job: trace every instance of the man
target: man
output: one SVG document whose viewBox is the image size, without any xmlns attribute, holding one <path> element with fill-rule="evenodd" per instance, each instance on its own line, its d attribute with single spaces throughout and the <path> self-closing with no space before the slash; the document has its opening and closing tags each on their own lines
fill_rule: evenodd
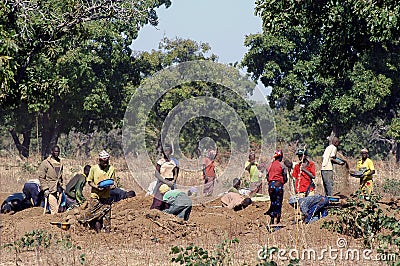
<svg viewBox="0 0 400 266">
<path fill-rule="evenodd" d="M 53 214 L 58 213 L 59 208 L 61 201 L 61 195 L 63 191 L 63 176 L 62 178 L 63 170 L 63 166 L 59 157 L 60 152 L 60 148 L 56 144 L 51 150 L 51 155 L 43 161 L 39 167 L 38 172 L 40 187 L 44 194 L 45 200 L 46 198 L 50 207 L 50 213 Z M 47 206 L 44 207 L 47 208 Z"/>
<path fill-rule="evenodd" d="M 135 197 L 136 195 L 134 191 L 127 191 L 123 189 L 115 187 L 110 189 L 110 198 L 113 204 L 114 203 L 115 203 L 122 200 L 129 198 Z"/>
<path fill-rule="evenodd" d="M 336 155 L 337 153 L 337 148 L 339 144 L 339 138 L 333 136 L 332 143 L 325 149 L 322 160 L 321 174 L 323 182 L 326 197 L 327 196 L 331 196 L 333 192 L 333 187 L 334 183 L 333 176 L 333 164 L 344 165 L 344 164 L 348 165 L 346 161 L 341 159 L 338 159 Z"/>
<path fill-rule="evenodd" d="M 276 223 L 278 224 L 280 223 L 282 207 L 283 198 L 284 190 L 284 185 L 287 181 L 286 168 L 282 167 L 283 151 L 281 150 L 276 150 L 274 154 L 274 161 L 268 166 L 267 171 L 268 190 L 270 197 L 271 204 L 269 210 L 265 214 L 269 215 L 271 219 L 270 224 L 274 224 L 276 217 Z"/>
<path fill-rule="evenodd" d="M 249 155 L 249 158 L 245 165 L 245 170 L 249 172 L 250 178 L 250 188 L 251 194 L 262 193 L 261 181 L 259 175 L 258 164 L 255 159 L 255 155 L 252 151 Z"/>
<path fill-rule="evenodd" d="M 9 213 L 13 212 L 14 213 L 28 208 L 33 207 L 33 206 L 30 200 L 26 198 L 25 194 L 23 193 L 14 193 L 6 198 L 3 203 L 2 203 L 0 212 L 3 213 Z"/>
<path fill-rule="evenodd" d="M 237 193 L 233 192 L 229 192 L 227 193 L 221 197 L 222 206 L 231 209 L 235 211 L 243 210 L 251 204 L 252 204 L 252 200 L 249 198 Z"/>
<path fill-rule="evenodd" d="M 190 198 L 183 192 L 178 190 L 171 190 L 171 187 L 165 184 L 162 184 L 159 189 L 160 192 L 163 196 L 163 200 L 166 204 L 164 209 L 162 210 L 163 212 L 175 215 L 180 218 L 184 219 L 186 221 L 188 220 L 191 212 L 192 206 L 192 202 Z"/>
<path fill-rule="evenodd" d="M 314 195 L 312 196 L 308 196 L 301 198 L 297 196 L 291 196 L 289 200 L 289 204 L 296 209 L 299 204 L 301 213 L 304 218 L 304 223 L 309 223 L 319 219 L 328 215 L 326 208 L 330 204 L 328 197 L 323 196 L 319 195 Z"/>
<path fill-rule="evenodd" d="M 363 195 L 369 195 L 372 193 L 373 189 L 373 176 L 375 173 L 374 165 L 372 160 L 368 157 L 368 151 L 366 148 L 362 148 L 364 149 L 361 149 L 361 159 L 357 161 L 356 170 L 361 172 L 362 170 L 363 174 L 360 179 L 360 189 Z"/>
<path fill-rule="evenodd" d="M 157 178 L 157 182 L 154 191 L 154 196 L 152 204 L 150 209 L 157 209 L 161 210 L 165 209 L 165 203 L 163 200 L 163 196 L 160 194 L 159 189 L 162 184 L 168 185 L 171 189 L 175 189 L 176 182 L 179 172 L 179 161 L 172 156 L 172 148 L 170 145 L 166 145 L 162 150 L 163 158 L 157 161 L 155 173 L 155 177 Z"/>
<path fill-rule="evenodd" d="M 216 179 L 215 166 L 214 160 L 216 156 L 216 151 L 214 150 L 209 150 L 206 157 L 203 158 L 203 176 L 204 182 L 203 195 L 206 196 L 211 196 L 213 192 L 215 179 Z"/>
<path fill-rule="evenodd" d="M 88 177 L 91 167 L 90 165 L 85 165 L 82 174 L 77 174 L 70 180 L 66 186 L 66 188 L 65 193 L 67 197 L 68 207 L 71 207 L 76 205 L 80 205 L 86 200 L 84 196 L 83 195 L 83 189 L 86 183 L 86 178 Z"/>
<path fill-rule="evenodd" d="M 40 188 L 40 184 L 39 179 L 30 179 L 32 180 L 28 180 L 24 185 L 23 190 L 22 190 L 25 195 L 27 200 L 31 201 L 32 205 L 35 207 L 36 207 L 40 206 L 44 198 L 44 195 Z"/>
<path fill-rule="evenodd" d="M 300 162 L 297 164 L 295 166 L 292 173 L 293 179 L 294 177 L 296 181 L 295 188 L 295 193 L 301 198 L 314 195 L 315 185 L 313 181 L 316 176 L 315 163 L 307 158 L 308 154 L 307 150 L 299 149 L 297 153 Z"/>
<path fill-rule="evenodd" d="M 110 187 L 103 188 L 98 186 L 99 183 L 104 180 L 109 179 L 115 180 L 115 171 L 114 167 L 110 165 L 109 161 L 110 155 L 104 150 L 99 153 L 98 164 L 91 167 L 87 178 L 87 181 L 91 189 L 90 199 L 88 209 L 84 214 L 79 220 L 79 221 L 83 223 L 87 223 L 99 233 L 103 229 L 106 233 L 110 233 L 111 227 L 111 212 Z"/>
</svg>

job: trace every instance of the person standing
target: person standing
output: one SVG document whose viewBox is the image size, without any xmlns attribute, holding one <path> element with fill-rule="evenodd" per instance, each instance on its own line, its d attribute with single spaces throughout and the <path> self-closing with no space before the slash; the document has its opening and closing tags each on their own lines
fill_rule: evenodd
<svg viewBox="0 0 400 266">
<path fill-rule="evenodd" d="M 333 164 L 336 164 L 343 165 L 348 163 L 344 160 L 338 159 L 336 155 L 337 153 L 337 148 L 339 144 L 339 138 L 335 137 L 333 137 L 332 142 L 325 150 L 323 156 L 321 171 L 321 175 L 322 177 L 325 194 L 327 196 L 332 196 L 333 192 L 333 187 L 334 183 L 333 176 Z"/>
<path fill-rule="evenodd" d="M 296 181 L 295 186 L 295 193 L 301 198 L 314 195 L 315 185 L 313 181 L 316 176 L 315 163 L 307 158 L 308 154 L 307 150 L 299 149 L 296 154 L 297 154 L 300 162 L 296 164 L 293 170 L 292 174 Z"/>
<path fill-rule="evenodd" d="M 209 150 L 206 157 L 203 158 L 203 174 L 204 182 L 203 195 L 206 196 L 211 196 L 213 192 L 215 179 L 216 179 L 215 166 L 214 160 L 216 156 L 216 151 L 214 150 Z"/>
<path fill-rule="evenodd" d="M 267 173 L 268 189 L 271 204 L 269 210 L 265 214 L 269 215 L 271 218 L 270 224 L 274 224 L 276 218 L 276 223 L 279 224 L 281 219 L 282 206 L 284 190 L 284 185 L 287 181 L 286 168 L 282 167 L 281 163 L 283 158 L 283 154 L 282 150 L 276 150 L 274 154 L 274 160 L 267 169 Z"/>
<path fill-rule="evenodd" d="M 104 150 L 99 153 L 98 164 L 91 167 L 87 178 L 88 185 L 91 187 L 91 191 L 89 205 L 88 209 L 81 220 L 84 223 L 89 222 L 89 225 L 95 229 L 98 233 L 102 228 L 106 233 L 110 233 L 111 227 L 111 212 L 110 187 L 103 188 L 98 186 L 99 183 L 104 180 L 109 179 L 115 180 L 115 169 L 109 162 L 110 155 Z"/>
<path fill-rule="evenodd" d="M 68 203 L 68 207 L 70 207 L 76 204 L 80 205 L 86 200 L 84 196 L 83 195 L 83 189 L 86 183 L 86 178 L 88 177 L 91 167 L 90 165 L 86 165 L 83 170 L 83 173 L 79 174 L 77 174 L 70 180 L 66 186 L 65 195 L 66 193 Z"/>
<path fill-rule="evenodd" d="M 163 158 L 157 161 L 155 173 L 155 177 L 157 178 L 157 182 L 154 190 L 153 201 L 150 209 L 156 209 L 161 210 L 165 209 L 165 202 L 163 201 L 163 197 L 159 190 L 161 185 L 164 184 L 168 185 L 171 189 L 175 189 L 176 182 L 179 172 L 179 161 L 172 156 L 172 148 L 170 145 L 166 145 L 162 150 Z"/>
<path fill-rule="evenodd" d="M 51 155 L 42 162 L 39 167 L 38 172 L 40 187 L 44 194 L 45 200 L 46 198 L 50 207 L 50 213 L 53 214 L 58 213 L 59 208 L 61 201 L 61 195 L 63 191 L 63 176 L 62 178 L 63 170 L 63 165 L 59 157 L 60 149 L 57 145 L 51 148 Z"/>
<path fill-rule="evenodd" d="M 258 164 L 255 159 L 256 159 L 255 155 L 252 151 L 249 155 L 249 158 L 245 165 L 245 170 L 249 172 L 250 178 L 250 190 L 252 195 L 258 193 L 262 193 L 261 185 L 262 183 L 259 176 Z"/>
<path fill-rule="evenodd" d="M 373 175 L 375 174 L 375 170 L 373 162 L 369 157 L 368 159 L 368 151 L 366 148 L 362 148 L 364 149 L 361 149 L 361 156 L 360 160 L 357 161 L 356 170 L 358 171 L 362 171 L 363 173 L 362 177 L 360 179 L 360 189 L 363 195 L 370 195 L 373 191 Z"/>
</svg>

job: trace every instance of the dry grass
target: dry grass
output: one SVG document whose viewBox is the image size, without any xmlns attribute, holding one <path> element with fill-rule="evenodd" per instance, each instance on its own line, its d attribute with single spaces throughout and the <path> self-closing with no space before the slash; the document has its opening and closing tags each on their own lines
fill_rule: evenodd
<svg viewBox="0 0 400 266">
<path fill-rule="evenodd" d="M 177 235 L 170 235 L 157 225 L 144 218 L 149 212 L 148 207 L 151 203 L 151 198 L 143 196 L 143 192 L 126 165 L 125 160 L 113 158 L 112 163 L 117 168 L 117 174 L 123 187 L 134 190 L 140 195 L 130 201 L 116 205 L 113 210 L 113 234 L 95 234 L 91 231 L 86 231 L 80 226 L 72 227 L 70 231 L 64 232 L 48 224 L 55 217 L 41 216 L 41 210 L 34 209 L 11 216 L 1 216 L 0 245 L 14 242 L 26 232 L 35 229 L 43 229 L 55 234 L 70 234 L 73 243 L 82 247 L 82 250 L 65 250 L 59 246 L 21 253 L 1 249 L 1 265 L 79 265 L 79 254 L 85 254 L 86 265 L 170 265 L 170 248 L 176 245 L 185 247 L 191 243 L 209 250 L 215 250 L 216 245 L 221 243 L 223 239 L 239 238 L 240 243 L 231 247 L 233 265 L 255 265 L 257 261 L 257 251 L 265 245 L 269 247 L 275 246 L 281 249 L 295 248 L 299 250 L 310 248 L 320 251 L 328 246 L 336 247 L 337 238 L 345 238 L 349 247 L 362 249 L 361 241 L 320 229 L 320 221 L 307 225 L 291 225 L 294 210 L 286 203 L 290 193 L 285 192 L 285 203 L 283 209 L 283 222 L 287 227 L 271 234 L 266 231 L 267 218 L 263 214 L 268 208 L 269 203 L 258 203 L 241 212 L 236 213 L 220 209 L 212 209 L 207 206 L 218 205 L 217 201 L 194 207 L 189 224 L 175 227 Z M 39 159 L 26 162 L 8 158 L 0 158 L 0 201 L 10 193 L 21 191 L 25 181 L 35 177 Z M 384 179 L 395 179 L 399 177 L 398 165 L 391 161 L 374 161 L 377 172 L 375 178 L 377 192 L 382 192 Z M 345 168 L 341 167 L 336 170 L 335 183 L 335 192 L 348 195 L 358 189 L 357 179 L 349 177 Z M 64 159 L 66 182 L 86 164 L 96 164 L 95 159 Z M 328 259 L 321 261 L 303 261 L 301 265 L 370 265 L 368 261 L 343 261 Z M 180 178 L 192 185 L 194 181 L 201 183 L 201 172 L 181 171 Z M 168 226 L 170 218 L 161 215 L 159 222 Z M 323 192 L 318 173 L 317 186 L 317 193 Z M 65 214 L 60 214 L 55 218 L 63 220 Z M 280 261 L 281 266 L 289 263 Z M 160 241 L 152 241 L 155 236 Z"/>
</svg>

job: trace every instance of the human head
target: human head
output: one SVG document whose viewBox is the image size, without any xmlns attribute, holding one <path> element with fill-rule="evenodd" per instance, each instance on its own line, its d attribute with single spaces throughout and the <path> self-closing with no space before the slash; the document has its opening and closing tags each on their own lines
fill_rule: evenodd
<svg viewBox="0 0 400 266">
<path fill-rule="evenodd" d="M 1 209 L 1 213 L 5 213 L 4 214 L 8 213 L 12 211 L 12 207 L 10 203 L 7 203 L 3 205 Z"/>
<path fill-rule="evenodd" d="M 191 187 L 188 191 L 188 193 L 187 191 L 188 196 L 196 196 L 197 194 L 197 188 L 193 187 Z"/>
<path fill-rule="evenodd" d="M 165 194 L 167 192 L 171 190 L 171 189 L 168 185 L 164 184 L 162 184 L 159 189 L 159 191 L 161 194 Z"/>
<path fill-rule="evenodd" d="M 273 156 L 275 160 L 277 160 L 282 161 L 283 157 L 283 151 L 281 150 L 277 150 L 275 151 Z"/>
<path fill-rule="evenodd" d="M 364 159 L 368 158 L 368 149 L 364 148 L 360 150 L 362 159 Z"/>
<path fill-rule="evenodd" d="M 172 146 L 168 144 L 167 144 L 165 145 L 164 145 L 163 149 L 163 153 L 165 158 L 169 158 L 172 153 Z"/>
<path fill-rule="evenodd" d="M 216 156 L 216 151 L 212 149 L 208 151 L 207 156 L 210 160 L 214 160 Z"/>
<path fill-rule="evenodd" d="M 52 147 L 51 152 L 52 157 L 57 159 L 58 158 L 60 153 L 60 149 L 58 145 L 56 145 Z"/>
<path fill-rule="evenodd" d="M 99 164 L 101 168 L 102 168 L 106 167 L 109 163 L 109 161 L 110 155 L 104 150 L 102 150 L 99 154 Z"/>
<path fill-rule="evenodd" d="M 249 157 L 249 161 L 255 161 L 255 153 L 254 152 L 250 152 Z"/>
<path fill-rule="evenodd" d="M 308 155 L 308 151 L 304 149 L 300 149 L 296 152 L 296 156 L 297 154 L 300 161 L 301 160 L 306 159 L 306 158 Z"/>
<path fill-rule="evenodd" d="M 233 181 L 233 187 L 237 189 L 240 188 L 241 182 L 242 181 L 238 178 L 234 178 Z"/>
<path fill-rule="evenodd" d="M 251 198 L 245 198 L 242 202 L 242 207 L 245 208 L 252 204 L 252 202 Z"/>
<path fill-rule="evenodd" d="M 87 175 L 88 177 L 91 167 L 90 165 L 85 165 L 83 170 L 86 177 Z"/>
<path fill-rule="evenodd" d="M 337 147 L 338 147 L 339 143 L 339 138 L 337 137 L 333 137 L 332 140 L 332 144 Z"/>
<path fill-rule="evenodd" d="M 127 191 L 126 196 L 126 198 L 131 198 L 136 196 L 135 192 L 133 191 Z"/>
</svg>

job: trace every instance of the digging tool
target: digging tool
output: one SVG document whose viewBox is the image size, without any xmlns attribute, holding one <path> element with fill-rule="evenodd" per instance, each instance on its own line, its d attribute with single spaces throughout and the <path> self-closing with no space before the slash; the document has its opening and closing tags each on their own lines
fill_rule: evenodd
<svg viewBox="0 0 400 266">
<path fill-rule="evenodd" d="M 43 214 L 44 216 L 46 214 L 48 203 L 48 197 L 45 197 L 44 207 Z"/>
</svg>

